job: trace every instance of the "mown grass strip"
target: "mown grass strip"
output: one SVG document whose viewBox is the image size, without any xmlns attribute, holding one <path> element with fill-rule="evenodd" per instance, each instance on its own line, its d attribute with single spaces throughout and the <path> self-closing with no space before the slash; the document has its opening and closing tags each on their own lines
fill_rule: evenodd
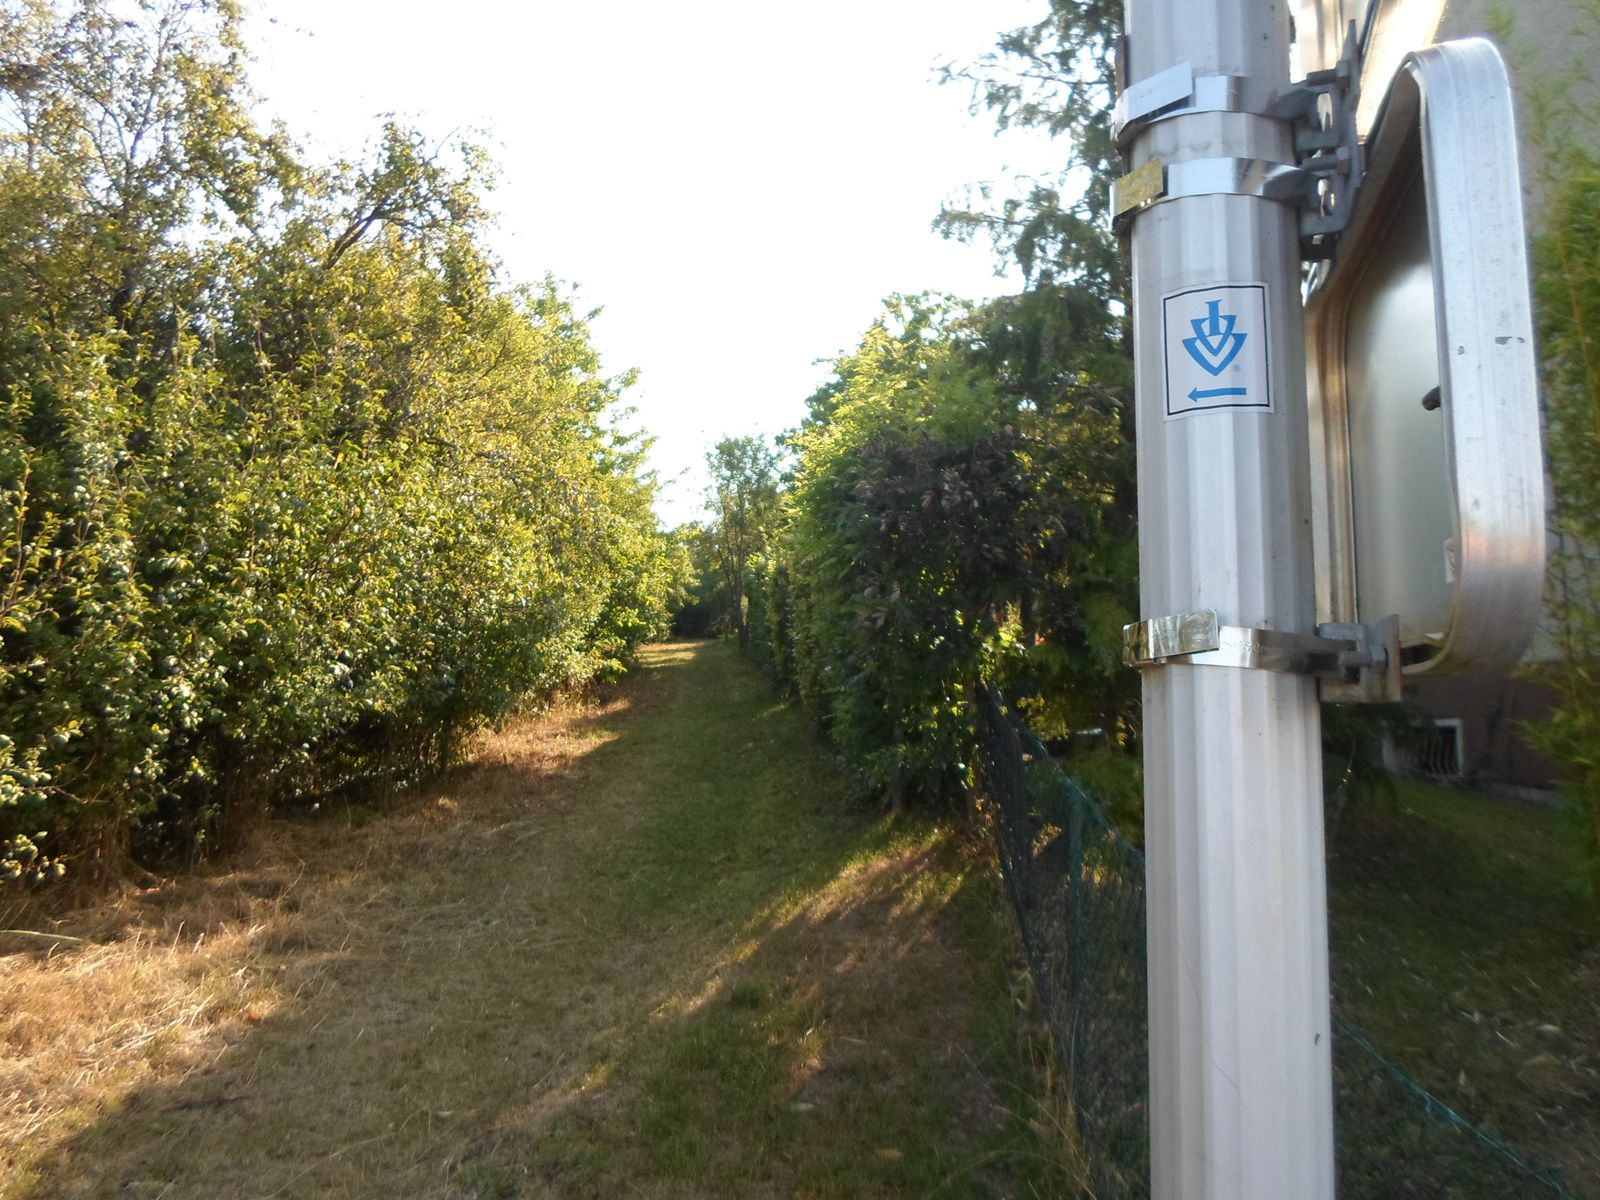
<svg viewBox="0 0 1600 1200">
<path fill-rule="evenodd" d="M 76 1195 L 202 1197 L 627 1195 L 816 1196 L 1064 1194 L 1059 1165 L 1042 1137 L 1015 1023 L 1009 938 L 985 855 L 956 826 L 879 818 L 854 808 L 802 722 L 725 643 L 652 648 L 644 671 L 612 701 L 521 724 L 488 741 L 473 766 L 373 821 L 336 814 L 292 826 L 260 862 L 117 904 L 63 927 L 98 944 L 64 956 L 13 955 L 0 966 L 0 1036 L 12 1054 L 0 1078 L 0 1198 Z"/>
</svg>

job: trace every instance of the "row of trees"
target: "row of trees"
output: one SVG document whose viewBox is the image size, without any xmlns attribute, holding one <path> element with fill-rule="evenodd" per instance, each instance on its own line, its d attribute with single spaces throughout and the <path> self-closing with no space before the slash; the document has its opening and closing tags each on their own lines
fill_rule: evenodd
<svg viewBox="0 0 1600 1200">
<path fill-rule="evenodd" d="M 778 452 L 759 436 L 723 438 L 706 457 L 711 484 L 706 495 L 710 520 L 685 526 L 677 534 L 690 560 L 692 581 L 684 604 L 674 617 L 674 631 L 681 636 L 702 637 L 726 633 L 737 636 L 742 646 L 750 646 L 749 593 L 753 576 L 766 556 L 779 513 L 780 471 Z"/>
<path fill-rule="evenodd" d="M 555 286 L 506 288 L 482 244 L 488 164 L 471 148 L 438 149 L 391 125 L 366 163 L 307 164 L 284 133 L 256 125 L 234 0 L 166 0 L 134 7 L 105 0 L 0 0 L 0 879 L 41 879 L 75 859 L 113 866 L 134 852 L 196 851 L 245 825 L 265 804 L 367 778 L 411 774 L 449 761 L 467 732 L 517 701 L 620 668 L 639 641 L 661 630 L 683 566 L 681 550 L 658 533 L 639 440 L 617 429 L 611 414 L 627 378 L 606 378 L 580 315 Z"/>
<path fill-rule="evenodd" d="M 779 441 L 786 472 L 780 498 L 780 454 L 755 439 L 729 439 L 711 454 L 710 520 L 684 532 L 699 571 L 698 599 L 678 617 L 681 634 L 737 633 L 818 721 L 870 788 L 902 802 L 949 803 L 967 793 L 977 734 L 970 697 L 978 682 L 1001 682 L 1047 735 L 1065 740 L 1092 728 L 1126 749 L 1135 742 L 1137 680 L 1120 669 L 1120 627 L 1134 617 L 1136 582 L 1129 361 L 1118 257 L 1105 225 L 1107 165 L 1116 157 L 1106 124 L 1121 3 L 1056 0 L 1042 22 L 1004 36 L 996 53 L 948 78 L 973 89 L 974 107 L 990 110 L 1001 126 L 1047 127 L 1075 149 L 1059 178 L 1027 181 L 1004 198 L 987 189 L 937 222 L 949 236 L 987 240 L 1021 267 L 1028 283 L 1023 293 L 979 307 L 940 297 L 893 298 L 854 351 L 835 360 L 832 379 L 810 399 L 803 427 Z"/>
</svg>

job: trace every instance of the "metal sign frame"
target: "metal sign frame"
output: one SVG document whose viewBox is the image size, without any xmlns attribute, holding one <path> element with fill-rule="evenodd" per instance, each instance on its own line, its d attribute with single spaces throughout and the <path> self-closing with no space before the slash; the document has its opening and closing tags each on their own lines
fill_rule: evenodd
<svg viewBox="0 0 1600 1200">
<path fill-rule="evenodd" d="M 1509 79 L 1493 43 L 1472 37 L 1408 54 L 1389 89 L 1368 147 L 1367 178 L 1332 267 L 1315 283 L 1307 304 L 1308 366 L 1319 620 L 1342 622 L 1372 621 L 1390 614 L 1359 611 L 1346 349 L 1353 303 L 1397 210 L 1420 181 L 1426 194 L 1445 445 L 1453 494 L 1455 583 L 1447 622 L 1441 634 L 1407 648 L 1406 674 L 1510 668 L 1524 653 L 1542 611 L 1545 545 L 1545 490 L 1526 241 Z"/>
</svg>

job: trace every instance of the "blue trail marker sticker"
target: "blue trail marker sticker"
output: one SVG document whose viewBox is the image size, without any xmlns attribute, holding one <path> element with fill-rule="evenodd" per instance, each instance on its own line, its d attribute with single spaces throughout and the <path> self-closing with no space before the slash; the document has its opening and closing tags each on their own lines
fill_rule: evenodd
<svg viewBox="0 0 1600 1200">
<path fill-rule="evenodd" d="M 1168 420 L 1220 410 L 1274 410 L 1270 389 L 1266 313 L 1266 287 L 1262 282 L 1220 285 L 1171 293 L 1163 297 L 1165 391 L 1165 414 Z"/>
</svg>

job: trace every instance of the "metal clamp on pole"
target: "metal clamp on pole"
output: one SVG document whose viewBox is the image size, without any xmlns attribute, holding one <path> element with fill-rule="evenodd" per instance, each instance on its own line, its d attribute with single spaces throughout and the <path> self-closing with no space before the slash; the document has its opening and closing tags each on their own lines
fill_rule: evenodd
<svg viewBox="0 0 1600 1200">
<path fill-rule="evenodd" d="M 1202 112 L 1235 112 L 1271 115 L 1270 110 L 1277 97 L 1265 91 L 1247 77 L 1232 75 L 1195 75 L 1187 62 L 1130 85 L 1119 96 L 1113 109 L 1112 130 L 1116 145 L 1124 151 L 1142 127 L 1166 118 Z"/>
<path fill-rule="evenodd" d="M 1315 203 L 1316 182 L 1312 175 L 1296 165 L 1259 159 L 1224 157 L 1187 158 L 1167 165 L 1164 198 L 1220 194 L 1255 196 L 1299 206 L 1306 206 Z"/>
<path fill-rule="evenodd" d="M 1124 626 L 1124 663 L 1133 667 L 1159 667 L 1170 663 L 1273 671 L 1316 676 L 1321 682 L 1323 700 L 1345 703 L 1382 703 L 1400 700 L 1399 622 L 1396 616 L 1371 624 L 1323 624 L 1314 635 L 1221 625 L 1213 609 L 1144 620 Z"/>
<path fill-rule="evenodd" d="M 1124 152 L 1139 131 L 1154 122 L 1183 115 L 1212 112 L 1253 113 L 1293 123 L 1296 163 L 1270 163 L 1257 160 L 1207 158 L 1163 163 L 1156 158 L 1112 183 L 1113 226 L 1122 234 L 1136 213 L 1162 200 L 1209 194 L 1243 194 L 1279 200 L 1301 207 L 1300 230 L 1302 258 L 1310 262 L 1330 257 L 1336 237 L 1347 226 L 1365 167 L 1357 122 L 1360 64 L 1359 43 L 1352 20 L 1341 59 L 1332 69 L 1310 73 L 1305 80 L 1278 94 L 1265 94 L 1245 76 L 1195 75 L 1190 64 L 1183 63 L 1126 87 L 1115 102 L 1112 125 L 1115 142 Z"/>
<path fill-rule="evenodd" d="M 1159 202 L 1203 195 L 1242 195 L 1274 200 L 1305 209 L 1315 208 L 1318 203 L 1318 181 L 1311 173 L 1293 164 L 1251 158 L 1209 157 L 1187 159 L 1166 163 L 1157 157 L 1112 184 L 1113 225 L 1120 234 L 1136 213 Z"/>
</svg>

